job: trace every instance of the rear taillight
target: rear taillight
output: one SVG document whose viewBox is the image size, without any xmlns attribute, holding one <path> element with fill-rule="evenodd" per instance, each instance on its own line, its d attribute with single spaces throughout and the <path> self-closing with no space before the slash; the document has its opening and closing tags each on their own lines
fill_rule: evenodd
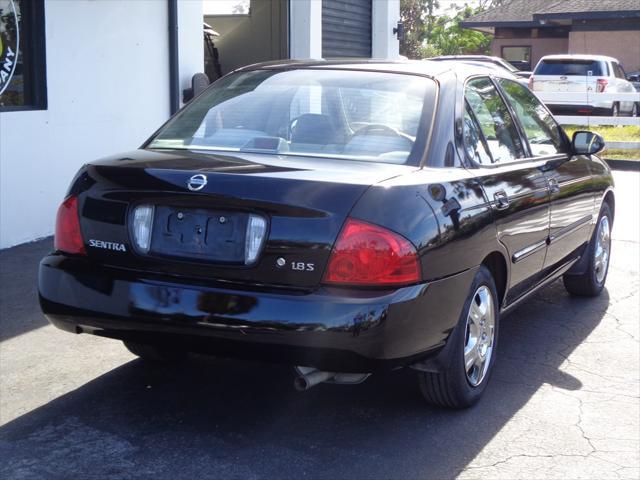
<svg viewBox="0 0 640 480">
<path fill-rule="evenodd" d="M 534 86 L 534 78 L 535 77 L 531 76 L 528 81 L 528 88 L 531 90 L 533 90 Z"/>
<path fill-rule="evenodd" d="M 84 244 L 80 228 L 77 197 L 69 196 L 60 206 L 57 213 L 54 243 L 55 249 L 66 253 L 86 255 Z"/>
<path fill-rule="evenodd" d="M 332 251 L 324 278 L 324 283 L 346 285 L 371 286 L 401 285 L 414 283 L 420 281 L 420 269 L 416 249 L 407 239 L 393 232 L 372 224 L 352 219 L 348 219 L 344 226 Z"/>
<path fill-rule="evenodd" d="M 604 92 L 608 84 L 608 81 L 605 79 L 598 79 L 597 82 L 596 88 L 596 92 L 600 93 Z"/>
</svg>

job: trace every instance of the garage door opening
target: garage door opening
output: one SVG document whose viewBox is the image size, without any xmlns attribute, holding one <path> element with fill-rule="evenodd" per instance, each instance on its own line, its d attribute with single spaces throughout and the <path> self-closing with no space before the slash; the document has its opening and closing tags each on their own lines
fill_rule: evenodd
<svg viewBox="0 0 640 480">
<path fill-rule="evenodd" d="M 288 26 L 289 2 L 281 0 L 203 0 L 204 23 L 211 28 L 205 27 L 205 72 L 212 81 L 237 68 L 254 63 L 289 58 L 288 43 Z"/>
</svg>

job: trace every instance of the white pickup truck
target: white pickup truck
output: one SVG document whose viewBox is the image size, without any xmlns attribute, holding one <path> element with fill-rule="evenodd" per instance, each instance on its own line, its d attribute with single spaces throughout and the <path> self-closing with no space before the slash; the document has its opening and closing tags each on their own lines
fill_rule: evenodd
<svg viewBox="0 0 640 480">
<path fill-rule="evenodd" d="M 544 102 L 554 114 L 580 114 L 610 116 L 627 115 L 638 116 L 638 102 L 630 101 L 617 101 L 599 98 L 602 93 L 632 93 L 636 91 L 633 85 L 626 78 L 626 74 L 615 58 L 596 55 L 549 55 L 541 58 L 529 80 L 529 88 L 537 93 L 546 92 L 557 92 L 580 93 L 584 95 L 570 95 L 565 99 Z"/>
</svg>

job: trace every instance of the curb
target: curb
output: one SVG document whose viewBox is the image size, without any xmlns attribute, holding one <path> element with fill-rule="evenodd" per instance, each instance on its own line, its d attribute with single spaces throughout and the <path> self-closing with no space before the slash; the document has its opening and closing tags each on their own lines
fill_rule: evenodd
<svg viewBox="0 0 640 480">
<path fill-rule="evenodd" d="M 615 170 L 634 171 L 640 171 L 640 160 L 634 160 L 612 159 L 608 159 L 604 158 L 605 162 L 609 165 L 610 168 Z"/>
</svg>

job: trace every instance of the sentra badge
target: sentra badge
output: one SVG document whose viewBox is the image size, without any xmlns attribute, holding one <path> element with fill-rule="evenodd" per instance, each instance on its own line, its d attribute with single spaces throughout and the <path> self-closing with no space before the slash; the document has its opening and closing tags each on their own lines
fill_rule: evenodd
<svg viewBox="0 0 640 480">
<path fill-rule="evenodd" d="M 113 251 L 126 252 L 126 248 L 124 244 L 121 243 L 104 241 L 103 240 L 89 239 L 89 246 L 96 248 L 111 250 Z"/>
</svg>

